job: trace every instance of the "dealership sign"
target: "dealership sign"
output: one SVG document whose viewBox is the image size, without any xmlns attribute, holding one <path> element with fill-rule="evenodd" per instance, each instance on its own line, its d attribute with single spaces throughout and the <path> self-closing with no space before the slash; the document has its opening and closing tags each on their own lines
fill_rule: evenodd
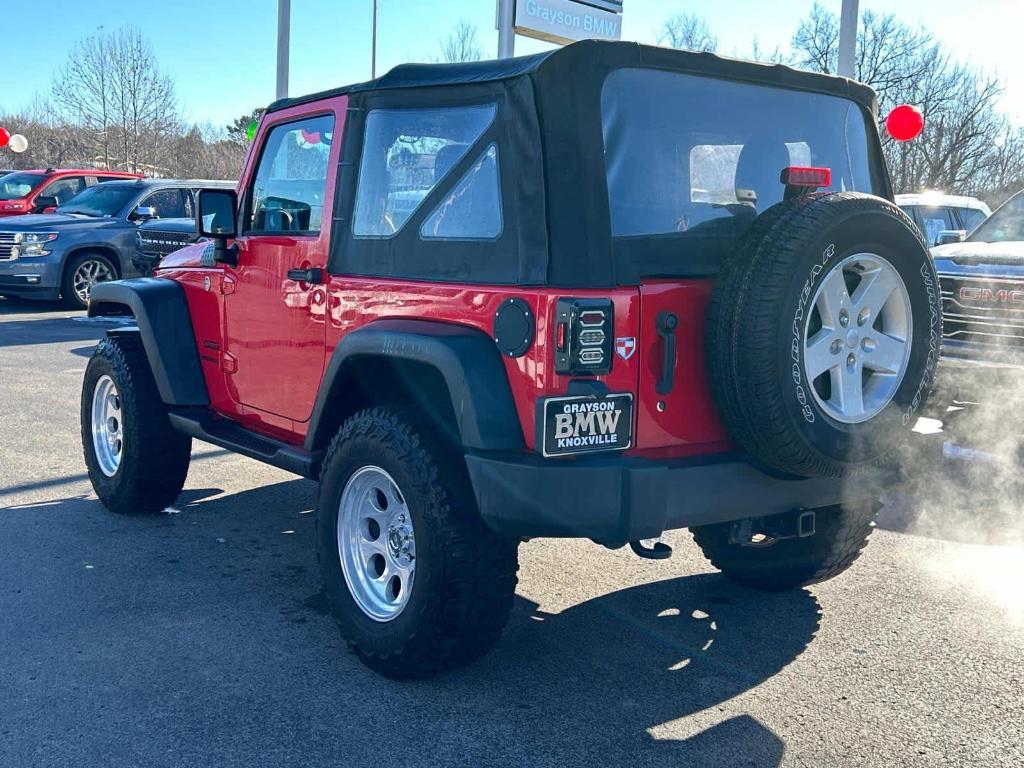
<svg viewBox="0 0 1024 768">
<path fill-rule="evenodd" d="M 515 0 L 515 33 L 559 44 L 567 44 L 578 40 L 589 39 L 617 40 L 621 39 L 621 18 L 622 0 Z"/>
</svg>

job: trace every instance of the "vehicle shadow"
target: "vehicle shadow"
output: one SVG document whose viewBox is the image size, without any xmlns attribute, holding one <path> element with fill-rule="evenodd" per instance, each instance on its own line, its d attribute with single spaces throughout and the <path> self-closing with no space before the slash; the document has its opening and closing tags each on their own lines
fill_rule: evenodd
<svg viewBox="0 0 1024 768">
<path fill-rule="evenodd" d="M 83 316 L 72 316 L 68 317 L 49 317 L 20 320 L 7 320 L 0 322 L 0 348 L 7 347 L 73 342 L 102 339 L 108 330 L 125 322 L 119 318 L 87 318 Z"/>
<path fill-rule="evenodd" d="M 64 311 L 67 309 L 58 301 L 48 301 L 9 299 L 0 296 L 0 316 L 5 315 L 34 314 L 52 311 Z"/>
<path fill-rule="evenodd" d="M 383 707 L 396 697 L 429 720 L 445 724 L 445 739 L 469 738 L 446 702 L 459 701 L 459 712 L 474 712 L 468 755 L 479 751 L 481 744 L 518 744 L 510 753 L 471 764 L 548 764 L 752 766 L 773 768 L 781 763 L 785 743 L 759 720 L 731 705 L 726 713 L 715 708 L 772 678 L 804 652 L 819 628 L 820 605 L 808 590 L 768 595 L 736 586 L 718 574 L 698 574 L 629 587 L 590 599 L 556 614 L 544 612 L 534 602 L 519 596 L 504 636 L 495 649 L 477 663 L 424 683 L 393 683 L 368 672 L 349 655 L 347 669 L 335 679 L 318 681 L 323 700 L 345 699 L 352 674 L 360 678 L 361 696 L 376 696 Z M 239 530 L 253 533 L 261 527 L 249 518 L 255 502 L 275 508 L 275 518 L 265 531 L 248 539 L 249 546 L 270 547 L 281 542 L 281 520 L 304 516 L 273 568 L 302 569 L 299 581 L 314 588 L 300 599 L 293 591 L 280 607 L 281 614 L 296 622 L 326 623 L 334 633 L 311 553 L 294 547 L 311 546 L 316 487 L 304 481 L 291 481 L 233 495 L 188 501 L 188 513 L 231 521 Z M 659 726 L 697 714 L 693 735 L 681 742 L 656 733 Z M 333 722 L 337 711 L 308 711 L 305 716 Z M 396 753 L 415 753 L 417 744 L 391 743 Z"/>
<path fill-rule="evenodd" d="M 313 544 L 316 485 L 298 478 L 226 495 L 211 487 L 187 489 L 167 514 L 127 518 L 106 513 L 96 500 L 80 497 L 19 506 L 12 517 L 27 526 L 16 568 L 30 568 L 46 551 L 69 563 L 81 558 L 97 564 L 87 580 L 61 580 L 59 589 L 44 580 L 25 582 L 19 605 L 47 605 L 45 613 L 24 609 L 17 626 L 64 643 L 47 652 L 72 660 L 86 638 L 103 639 L 104 653 L 85 645 L 95 663 L 84 669 L 58 663 L 54 680 L 73 676 L 76 686 L 66 707 L 81 715 L 85 691 L 102 687 L 106 706 L 118 708 L 121 693 L 108 681 L 146 679 L 149 690 L 163 690 L 166 713 L 179 730 L 154 729 L 141 710 L 124 711 L 115 725 L 107 713 L 77 723 L 96 735 L 91 744 L 134 732 L 155 755 L 184 746 L 174 734 L 191 733 L 185 752 L 207 764 L 287 751 L 289 763 L 322 765 L 325 754 L 346 754 L 346 764 L 368 764 L 379 757 L 381 724 L 399 718 L 403 728 L 388 728 L 388 753 L 397 757 L 393 764 L 566 766 L 619 765 L 777 768 L 784 756 L 785 742 L 762 721 L 772 711 L 762 695 L 749 701 L 737 697 L 765 683 L 798 658 L 819 630 L 820 606 L 810 591 L 763 595 L 734 585 L 716 573 L 685 576 L 617 589 L 552 613 L 519 596 L 505 632 L 495 649 L 474 664 L 424 682 L 391 682 L 367 670 L 344 646 L 322 595 Z M 33 514 L 63 520 L 61 541 L 36 542 Z M 595 564 L 567 565 L 556 576 L 569 585 L 591 577 Z M 272 703 L 273 718 L 257 733 L 242 724 Z M 79 617 L 74 635 L 58 634 L 59 617 L 71 611 Z M 522 550 L 523 569 L 552 568 L 531 554 L 527 543 Z M 32 717 L 32 709 L 17 709 L 14 722 Z M 593 559 L 623 556 L 593 548 Z M 220 680 L 197 698 L 194 686 Z M 138 581 L 125 574 L 145 574 L 142 600 Z"/>
</svg>

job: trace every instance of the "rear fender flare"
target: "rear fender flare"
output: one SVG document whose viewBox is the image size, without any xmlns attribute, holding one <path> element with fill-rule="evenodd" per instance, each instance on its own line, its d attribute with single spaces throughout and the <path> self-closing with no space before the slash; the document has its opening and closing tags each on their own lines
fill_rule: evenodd
<svg viewBox="0 0 1024 768">
<path fill-rule="evenodd" d="M 345 335 L 333 352 L 324 375 L 311 416 L 305 446 L 308 451 L 324 447 L 331 438 L 336 425 L 324 416 L 333 397 L 345 397 L 345 392 L 335 391 L 334 382 L 343 380 L 348 366 L 358 366 L 360 358 L 375 357 L 426 364 L 436 369 L 444 379 L 463 447 L 469 450 L 523 450 L 525 446 L 522 429 L 504 364 L 492 338 L 475 328 L 427 320 L 387 319 L 374 322 Z"/>
</svg>

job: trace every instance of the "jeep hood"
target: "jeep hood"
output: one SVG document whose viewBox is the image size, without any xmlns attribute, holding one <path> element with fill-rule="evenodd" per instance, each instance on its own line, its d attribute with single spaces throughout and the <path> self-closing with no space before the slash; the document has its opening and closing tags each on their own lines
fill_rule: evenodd
<svg viewBox="0 0 1024 768">
<path fill-rule="evenodd" d="M 1001 264 L 1024 265 L 1024 242 L 1018 241 L 999 242 L 993 243 L 967 241 L 959 243 L 952 243 L 932 248 L 931 252 L 934 259 L 951 261 L 957 264 Z"/>
<path fill-rule="evenodd" d="M 185 268 L 201 266 L 200 261 L 202 255 L 207 247 L 213 248 L 213 244 L 209 242 L 200 242 L 185 246 L 180 249 L 174 251 L 163 258 L 160 263 L 158 269 L 158 273 L 166 270 L 170 270 L 178 268 Z"/>
<path fill-rule="evenodd" d="M 0 230 L 11 232 L 56 231 L 60 232 L 75 229 L 98 228 L 122 225 L 118 219 L 106 217 L 91 217 L 78 214 L 33 214 L 11 218 L 0 223 Z"/>
</svg>

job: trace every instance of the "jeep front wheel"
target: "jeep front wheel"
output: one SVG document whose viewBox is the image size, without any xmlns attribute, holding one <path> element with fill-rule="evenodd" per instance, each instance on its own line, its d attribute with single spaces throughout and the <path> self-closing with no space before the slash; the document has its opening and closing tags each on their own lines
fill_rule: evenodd
<svg viewBox="0 0 1024 768">
<path fill-rule="evenodd" d="M 100 501 L 113 512 L 124 514 L 159 512 L 173 503 L 184 485 L 190 462 L 191 439 L 174 431 L 169 422 L 166 408 L 162 402 L 141 341 L 137 336 L 125 334 L 103 339 L 97 346 L 86 369 L 81 400 L 81 436 L 89 478 Z"/>
<path fill-rule="evenodd" d="M 340 429 L 324 458 L 317 514 L 317 548 L 325 591 L 342 634 L 362 661 L 381 675 L 398 679 L 426 677 L 476 660 L 495 644 L 510 614 L 517 578 L 517 542 L 494 534 L 479 518 L 461 455 L 434 436 L 412 411 L 374 407 L 355 414 Z"/>
<path fill-rule="evenodd" d="M 690 532 L 707 559 L 729 579 L 752 588 L 768 591 L 780 591 L 806 586 L 827 580 L 841 573 L 851 566 L 865 546 L 872 530 L 877 506 L 870 501 L 853 504 L 832 506 L 815 510 L 815 532 L 811 536 L 775 539 L 768 533 L 759 531 L 757 521 L 748 529 L 740 529 L 740 523 L 728 522 L 695 527 Z"/>
</svg>

